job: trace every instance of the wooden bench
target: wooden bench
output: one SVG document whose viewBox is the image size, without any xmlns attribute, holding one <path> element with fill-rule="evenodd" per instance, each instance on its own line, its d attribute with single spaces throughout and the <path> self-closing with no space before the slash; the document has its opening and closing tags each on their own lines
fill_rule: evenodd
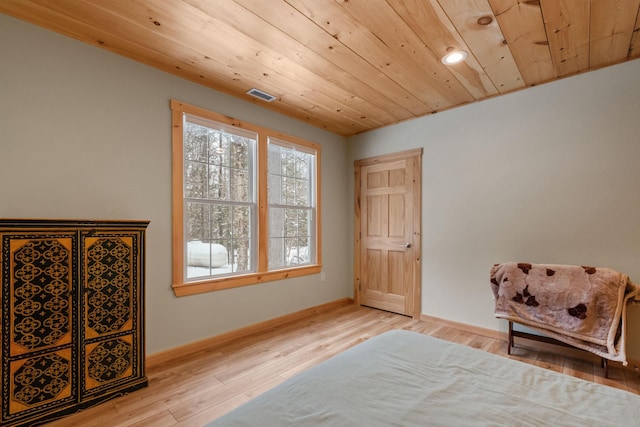
<svg viewBox="0 0 640 427">
<path fill-rule="evenodd" d="M 546 336 L 538 335 L 516 330 L 513 327 L 513 321 L 508 321 L 508 343 L 507 354 L 512 355 L 511 351 L 515 346 L 514 337 L 518 337 L 545 343 L 567 347 L 584 351 L 564 342 Z M 601 366 L 604 371 L 604 378 L 608 378 L 608 359 L 601 357 Z"/>
</svg>

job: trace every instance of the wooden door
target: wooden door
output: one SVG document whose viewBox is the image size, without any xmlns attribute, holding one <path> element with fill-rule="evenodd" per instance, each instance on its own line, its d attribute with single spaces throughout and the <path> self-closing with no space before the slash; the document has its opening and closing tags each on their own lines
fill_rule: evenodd
<svg viewBox="0 0 640 427">
<path fill-rule="evenodd" d="M 356 189 L 355 224 L 355 303 L 419 318 L 420 314 L 420 230 L 421 204 L 421 160 L 422 150 L 414 150 L 386 156 L 356 161 L 355 166 Z"/>
</svg>

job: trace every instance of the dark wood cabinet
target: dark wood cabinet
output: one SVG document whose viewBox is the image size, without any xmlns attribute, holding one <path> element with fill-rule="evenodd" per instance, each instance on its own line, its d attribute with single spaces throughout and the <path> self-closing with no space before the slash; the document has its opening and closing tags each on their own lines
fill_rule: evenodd
<svg viewBox="0 0 640 427">
<path fill-rule="evenodd" d="M 16 220 L 0 219 L 0 274 L 2 282 L 1 352 L 2 402 L 0 426 L 38 425 L 146 386 L 147 382 L 144 369 L 144 250 L 147 221 Z"/>
</svg>

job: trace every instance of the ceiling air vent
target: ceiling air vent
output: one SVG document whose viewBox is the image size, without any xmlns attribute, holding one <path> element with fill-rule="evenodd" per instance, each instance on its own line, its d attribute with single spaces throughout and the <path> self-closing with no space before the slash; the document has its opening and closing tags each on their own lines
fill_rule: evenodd
<svg viewBox="0 0 640 427">
<path fill-rule="evenodd" d="M 270 102 L 276 99 L 276 97 L 260 90 L 256 89 L 257 88 L 253 88 L 246 92 L 246 93 L 250 95 L 263 100 L 267 102 Z"/>
</svg>

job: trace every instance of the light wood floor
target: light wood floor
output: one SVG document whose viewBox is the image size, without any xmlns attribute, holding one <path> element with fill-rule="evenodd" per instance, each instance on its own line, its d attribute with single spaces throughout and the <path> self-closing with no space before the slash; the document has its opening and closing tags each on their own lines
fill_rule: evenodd
<svg viewBox="0 0 640 427">
<path fill-rule="evenodd" d="M 266 330 L 221 346 L 148 369 L 149 387 L 47 425 L 64 427 L 81 426 L 200 426 L 220 416 L 297 373 L 384 331 L 395 329 L 407 329 L 477 348 L 506 357 L 506 342 L 469 333 L 431 321 L 420 321 L 378 310 L 347 305 L 314 314 L 309 317 Z M 609 378 L 605 380 L 597 359 L 571 357 L 517 345 L 511 358 L 577 377 L 640 394 L 640 377 L 638 373 L 614 365 L 609 367 Z"/>
</svg>

